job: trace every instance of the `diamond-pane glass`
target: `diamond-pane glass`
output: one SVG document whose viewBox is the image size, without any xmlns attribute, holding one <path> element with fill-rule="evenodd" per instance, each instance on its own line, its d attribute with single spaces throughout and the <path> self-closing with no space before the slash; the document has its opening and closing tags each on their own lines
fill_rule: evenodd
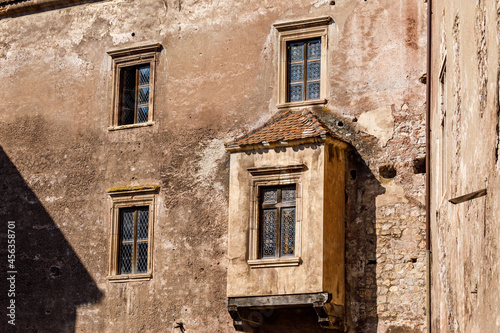
<svg viewBox="0 0 500 333">
<path fill-rule="evenodd" d="M 284 256 L 290 255 L 294 255 L 295 226 L 295 208 L 284 208 L 281 213 L 281 255 Z"/>
<path fill-rule="evenodd" d="M 142 208 L 138 210 L 138 234 L 137 239 L 140 240 L 147 240 L 148 238 L 148 228 L 149 216 L 149 212 L 148 208 Z"/>
<path fill-rule="evenodd" d="M 139 72 L 139 85 L 148 85 L 150 80 L 150 66 L 148 65 L 146 66 L 140 67 Z"/>
<path fill-rule="evenodd" d="M 134 224 L 134 211 L 132 210 L 122 210 L 121 233 L 121 241 L 129 241 L 133 240 Z"/>
<path fill-rule="evenodd" d="M 307 83 L 307 100 L 315 99 L 319 99 L 320 97 L 320 83 L 318 82 Z"/>
<path fill-rule="evenodd" d="M 266 203 L 276 203 L 277 199 L 277 189 L 263 189 L 262 192 L 263 202 Z"/>
<path fill-rule="evenodd" d="M 319 59 L 321 56 L 321 43 L 319 39 L 317 40 L 315 40 L 308 42 L 308 59 L 310 60 L 315 59 Z"/>
<path fill-rule="evenodd" d="M 297 64 L 293 64 L 289 66 L 290 76 L 290 81 L 291 83 L 298 82 L 300 82 L 299 83 L 303 81 L 303 64 L 301 63 Z"/>
<path fill-rule="evenodd" d="M 309 62 L 308 64 L 307 79 L 310 80 L 319 80 L 320 78 L 320 69 L 321 65 L 320 61 L 316 61 L 312 62 Z"/>
<path fill-rule="evenodd" d="M 321 40 L 320 38 L 302 42 L 296 42 L 288 44 L 287 75 L 288 94 L 287 98 L 287 102 L 293 102 L 320 98 L 319 81 L 321 78 Z"/>
<path fill-rule="evenodd" d="M 147 87 L 139 87 L 138 96 L 138 104 L 140 105 L 149 103 L 149 86 L 145 86 Z"/>
<path fill-rule="evenodd" d="M 138 123 L 147 122 L 148 120 L 148 113 L 149 107 L 147 106 L 142 106 L 138 107 Z"/>
<path fill-rule="evenodd" d="M 282 201 L 285 202 L 292 202 L 296 200 L 296 191 L 295 187 L 286 187 L 282 189 Z"/>
<path fill-rule="evenodd" d="M 289 100 L 290 102 L 299 101 L 303 100 L 302 91 L 303 93 L 303 85 L 301 84 L 293 84 L 289 86 Z"/>
<path fill-rule="evenodd" d="M 265 259 L 265 257 L 275 257 L 276 255 L 275 251 L 276 247 L 277 239 L 277 212 L 274 208 L 270 210 L 263 210 L 262 237 L 262 255 Z"/>
<path fill-rule="evenodd" d="M 148 242 L 139 242 L 137 245 L 137 262 L 136 273 L 146 273 L 147 271 L 148 248 Z"/>
<path fill-rule="evenodd" d="M 302 61 L 303 59 L 303 53 L 304 43 L 292 43 L 294 44 L 290 44 L 290 60 L 291 62 Z"/>
<path fill-rule="evenodd" d="M 132 254 L 133 244 L 131 243 L 122 243 L 121 245 L 120 258 L 120 273 L 123 274 L 131 274 L 132 272 Z"/>
</svg>

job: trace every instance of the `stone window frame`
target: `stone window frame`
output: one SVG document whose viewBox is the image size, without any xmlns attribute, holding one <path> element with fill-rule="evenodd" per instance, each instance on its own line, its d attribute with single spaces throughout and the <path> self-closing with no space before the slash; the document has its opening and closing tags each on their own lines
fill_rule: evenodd
<svg viewBox="0 0 500 333">
<path fill-rule="evenodd" d="M 251 176 L 251 197 L 249 236 L 249 248 L 247 264 L 252 268 L 276 267 L 297 266 L 301 263 L 301 240 L 302 234 L 301 230 L 302 222 L 302 185 L 303 173 L 306 169 L 305 164 L 296 164 L 280 167 L 253 167 L 247 169 Z M 263 187 L 273 186 L 292 185 L 294 183 L 296 187 L 296 210 L 295 233 L 295 251 L 294 256 L 288 256 L 272 258 L 260 258 L 259 240 L 260 220 L 259 222 L 260 198 L 260 188 Z"/>
<path fill-rule="evenodd" d="M 277 108 L 301 107 L 310 105 L 327 104 L 328 80 L 328 26 L 334 20 L 329 16 L 322 17 L 291 22 L 277 23 L 274 26 L 278 33 L 278 39 L 279 43 L 278 52 L 278 87 Z M 320 97 L 319 99 L 291 102 L 287 102 L 287 79 L 288 75 L 287 62 L 287 47 L 288 43 L 295 41 L 314 39 L 315 38 L 321 38 L 321 64 Z"/>
<path fill-rule="evenodd" d="M 121 49 L 106 52 L 112 59 L 112 70 L 113 74 L 112 87 L 112 106 L 109 121 L 109 125 L 108 130 L 116 130 L 148 126 L 154 125 L 154 103 L 155 81 L 156 65 L 162 45 L 159 43 L 144 45 Z M 148 122 L 120 125 L 120 101 L 121 97 L 120 88 L 121 83 L 120 78 L 122 72 L 124 68 L 148 64 L 150 68 L 149 101 L 148 118 Z"/>
<path fill-rule="evenodd" d="M 110 239 L 109 262 L 109 266 L 107 279 L 112 282 L 142 281 L 151 279 L 153 275 L 153 266 L 154 230 L 157 195 L 160 187 L 156 185 L 144 185 L 142 186 L 126 186 L 113 188 L 107 191 L 111 198 L 112 202 L 110 221 Z M 133 274 L 119 274 L 119 267 L 120 226 L 120 210 L 126 208 L 142 207 L 147 205 L 149 209 L 148 242 L 148 256 L 147 273 Z"/>
</svg>

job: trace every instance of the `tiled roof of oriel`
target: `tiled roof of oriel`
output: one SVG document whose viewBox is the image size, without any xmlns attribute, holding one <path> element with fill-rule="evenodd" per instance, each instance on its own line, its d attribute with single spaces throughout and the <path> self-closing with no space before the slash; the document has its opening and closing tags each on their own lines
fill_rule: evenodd
<svg viewBox="0 0 500 333">
<path fill-rule="evenodd" d="M 321 123 L 321 121 L 310 111 L 305 109 L 300 111 L 292 111 L 288 110 L 280 112 L 261 126 L 225 144 L 226 148 L 233 148 L 252 145 L 266 145 L 277 142 L 284 143 L 295 140 L 314 138 L 318 137 L 325 140 L 327 134 L 331 134 L 327 127 Z"/>
</svg>

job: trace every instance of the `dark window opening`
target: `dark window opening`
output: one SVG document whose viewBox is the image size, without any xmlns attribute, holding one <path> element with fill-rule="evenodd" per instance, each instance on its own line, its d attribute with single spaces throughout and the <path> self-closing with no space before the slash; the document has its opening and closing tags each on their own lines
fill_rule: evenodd
<svg viewBox="0 0 500 333">
<path fill-rule="evenodd" d="M 397 173 L 395 167 L 392 165 L 384 165 L 380 167 L 379 168 L 379 172 L 382 177 L 387 179 L 391 179 L 395 177 L 396 177 Z"/>
<path fill-rule="evenodd" d="M 420 157 L 422 158 L 417 158 L 413 160 L 413 170 L 415 174 L 424 173 L 426 173 L 426 158 L 424 157 Z"/>
</svg>

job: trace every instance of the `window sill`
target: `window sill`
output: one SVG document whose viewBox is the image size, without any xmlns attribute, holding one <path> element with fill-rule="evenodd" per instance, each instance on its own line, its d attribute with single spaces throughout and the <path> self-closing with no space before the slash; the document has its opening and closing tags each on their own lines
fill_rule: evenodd
<svg viewBox="0 0 500 333">
<path fill-rule="evenodd" d="M 301 263 L 301 258 L 299 257 L 287 257 L 283 258 L 279 258 L 261 259 L 249 260 L 247 261 L 248 265 L 252 268 L 278 267 L 297 266 Z"/>
<path fill-rule="evenodd" d="M 302 101 L 292 102 L 282 103 L 277 105 L 277 108 L 287 108 L 300 107 L 312 105 L 324 104 L 328 103 L 326 99 L 314 99 L 316 100 L 312 100 Z"/>
<path fill-rule="evenodd" d="M 147 121 L 149 122 L 131 124 L 125 125 L 120 125 L 112 126 L 108 127 L 108 130 L 111 131 L 126 129 L 133 128 L 142 127 L 151 126 L 155 124 L 153 121 Z"/>
<path fill-rule="evenodd" d="M 120 282 L 139 281 L 147 281 L 151 280 L 153 274 L 149 273 L 145 273 L 147 274 L 139 274 L 121 275 L 107 276 L 106 279 L 110 282 Z"/>
</svg>

